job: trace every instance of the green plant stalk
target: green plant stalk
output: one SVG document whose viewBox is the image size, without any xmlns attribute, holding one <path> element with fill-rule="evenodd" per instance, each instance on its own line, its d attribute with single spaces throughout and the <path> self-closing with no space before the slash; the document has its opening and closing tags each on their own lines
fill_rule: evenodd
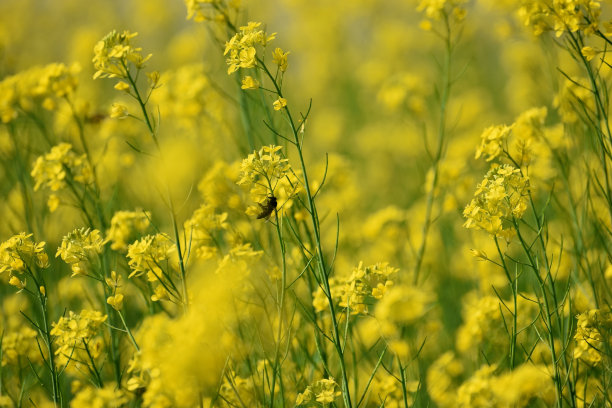
<svg viewBox="0 0 612 408">
<path fill-rule="evenodd" d="M 601 163 L 604 174 L 606 190 L 605 194 L 608 204 L 610 219 L 612 223 L 612 188 L 608 166 L 610 161 L 606 159 L 606 143 L 604 139 L 604 130 L 601 125 L 603 120 L 605 127 L 606 135 L 609 141 L 612 141 L 612 133 L 609 122 L 608 110 L 604 103 L 598 86 L 597 79 L 601 79 L 600 75 L 594 73 L 591 65 L 582 54 L 581 50 L 583 43 L 582 38 L 570 32 L 567 32 L 577 58 L 582 62 L 587 73 L 592 88 L 591 91 L 593 94 L 597 110 L 597 121 L 595 121 L 596 132 L 599 137 L 598 139 L 601 149 Z"/>
<path fill-rule="evenodd" d="M 275 398 L 274 398 L 277 375 L 279 378 L 281 390 L 283 388 L 281 371 L 280 356 L 280 351 L 283 328 L 283 321 L 285 300 L 286 288 L 286 277 L 287 273 L 286 262 L 286 246 L 282 234 L 279 218 L 278 209 L 275 208 L 276 223 L 275 223 L 279 246 L 281 252 L 282 266 L 281 285 L 277 310 L 279 316 L 278 329 L 275 350 L 273 372 L 271 388 L 271 401 L 270 406 L 273 407 L 274 405 Z M 271 192 L 272 190 L 271 181 L 267 180 Z"/>
<path fill-rule="evenodd" d="M 13 126 L 8 126 L 9 134 L 15 150 L 15 155 L 17 160 L 18 170 L 18 179 L 21 185 L 22 199 L 24 203 L 24 213 L 26 225 L 29 231 L 34 232 L 33 221 L 33 204 L 28 187 L 24 161 L 20 153 L 21 149 L 19 148 L 15 131 Z"/>
<path fill-rule="evenodd" d="M 437 143 L 436 153 L 433 159 L 433 177 L 431 187 L 426 199 L 426 211 L 425 218 L 422 229 L 422 236 L 420 245 L 416 256 L 414 272 L 414 284 L 418 283 L 419 277 L 426 248 L 428 235 L 432 222 L 433 207 L 435 199 L 435 194 L 439 179 L 439 170 L 444 150 L 444 144 L 446 133 L 446 112 L 447 104 L 451 88 L 451 81 L 450 77 L 451 67 L 452 45 L 451 41 L 450 26 L 447 15 L 444 13 L 444 18 L 446 30 L 445 45 L 445 60 L 443 74 L 443 88 L 440 100 L 440 116 L 438 128 Z"/>
<path fill-rule="evenodd" d="M 555 347 L 552 321 L 551 318 L 551 312 L 547 293 L 545 283 L 541 278 L 539 274 L 539 269 L 531 253 L 530 249 L 523 238 L 518 225 L 514 219 L 513 221 L 514 227 L 522 247 L 529 260 L 529 263 L 539 284 L 544 301 L 543 303 L 544 307 L 545 320 L 548 330 L 548 339 L 551 352 L 551 358 L 553 367 L 555 388 L 557 404 L 557 408 L 562 408 L 563 395 L 562 390 L 561 377 Z"/>
<path fill-rule="evenodd" d="M 186 271 L 180 239 L 173 201 L 168 190 L 168 199 L 171 209 L 171 214 L 173 226 L 173 230 L 176 244 L 181 278 L 182 292 L 182 301 L 183 311 L 186 312 L 188 308 L 189 301 L 186 280 Z M 161 155 L 161 149 L 157 138 L 156 133 L 146 108 L 146 101 L 142 99 L 135 80 L 126 65 L 124 65 L 126 74 L 126 78 L 134 92 L 133 96 L 137 101 L 141 109 L 147 127 L 160 155 Z"/>
<path fill-rule="evenodd" d="M 409 408 L 408 401 L 408 394 L 406 384 L 406 377 L 405 372 L 406 368 L 402 366 L 402 365 L 401 361 L 399 357 L 397 357 L 400 374 L 402 390 L 402 393 L 404 405 L 405 408 Z"/>
<path fill-rule="evenodd" d="M 344 356 L 344 351 L 341 346 L 341 338 L 339 332 L 336 315 L 330 289 L 327 270 L 321 244 L 320 235 L 320 228 L 315 203 L 310 188 L 306 167 L 300 142 L 299 133 L 289 109 L 286 106 L 284 109 L 289 122 L 294 140 L 294 144 L 297 150 L 302 171 L 303 180 L 308 202 L 308 210 L 310 214 L 316 246 L 316 251 L 318 260 L 320 280 L 324 286 L 324 291 L 328 300 L 333 329 L 333 343 L 337 353 L 341 370 L 342 380 L 343 399 L 347 408 L 352 407 L 349 389 L 347 371 Z M 279 97 L 283 97 L 282 91 L 276 79 L 270 72 L 262 60 L 258 60 L 259 64 L 273 84 Z"/>
<path fill-rule="evenodd" d="M 52 390 L 52 397 L 55 408 L 60 404 L 61 406 L 61 391 L 59 381 L 59 375 L 55 366 L 55 351 L 53 346 L 53 342 L 51 338 L 48 316 L 47 301 L 47 296 L 42 294 L 40 290 L 40 283 L 31 269 L 27 267 L 29 274 L 32 278 L 36 286 L 37 297 L 41 308 L 41 314 L 43 322 L 43 329 L 38 328 L 47 347 L 47 351 L 49 355 L 47 363 L 51 374 Z"/>
<path fill-rule="evenodd" d="M 171 199 L 170 194 L 168 191 L 168 196 L 171 208 L 172 220 L 173 226 L 173 230 L 175 237 L 177 248 L 179 267 L 181 275 L 182 294 L 182 298 L 183 310 L 185 314 L 188 309 L 189 300 L 188 295 L 188 291 L 186 281 L 186 269 L 184 263 L 183 255 L 181 246 L 177 222 L 172 197 Z"/>
<path fill-rule="evenodd" d="M 103 381 L 97 368 L 95 364 L 94 358 L 90 352 L 87 342 L 83 339 L 82 339 L 87 355 L 92 365 L 91 370 L 94 372 L 96 381 L 97 382 L 97 386 L 101 388 L 103 387 Z"/>
<path fill-rule="evenodd" d="M 118 339 L 111 327 L 115 325 L 115 320 L 113 312 L 114 309 L 110 306 L 106 300 L 112 294 L 103 279 L 101 283 L 103 288 L 104 297 L 103 301 L 106 313 L 109 318 L 111 323 L 108 328 L 110 338 L 111 360 L 113 364 L 113 368 L 115 379 L 119 388 L 121 387 L 121 379 L 120 354 L 118 344 Z M 102 261 L 102 269 L 104 278 L 109 278 L 107 260 L 107 248 L 104 247 L 101 259 Z"/>
<path fill-rule="evenodd" d="M 140 94 L 135 80 L 132 76 L 126 64 L 124 67 L 126 74 L 126 78 L 134 91 L 134 97 L 137 101 L 140 107 L 143 114 L 144 119 L 151 136 L 159 152 L 160 150 L 160 146 L 152 123 L 149 117 L 146 107 L 146 102 L 142 98 Z"/>
<path fill-rule="evenodd" d="M 88 194 L 93 204 L 99 222 L 102 230 L 106 229 L 108 224 L 103 211 L 100 205 L 100 194 L 101 190 L 99 184 L 96 168 L 85 138 L 83 123 L 78 116 L 73 103 L 69 98 L 65 99 L 71 109 L 72 115 L 74 120 L 77 125 L 80 141 L 93 174 L 94 180 L 94 186 L 92 194 Z M 110 326 L 109 330 L 111 358 L 115 379 L 119 388 L 121 385 L 121 378 L 120 355 L 117 335 Z M 105 281 L 101 281 L 103 287 L 105 311 L 110 320 L 111 326 L 115 325 L 116 321 L 109 305 L 107 304 L 106 299 L 110 294 L 104 282 Z M 102 273 L 105 279 L 109 277 L 109 271 L 108 252 L 105 246 L 101 259 Z M 85 212 L 85 204 L 83 201 L 83 211 Z M 88 219 L 92 220 L 91 216 L 87 215 Z M 97 376 L 100 377 L 100 373 L 96 372 Z M 91 228 L 95 228 L 92 222 Z M 84 190 L 89 193 L 87 188 Z M 101 385 L 101 377 L 99 381 Z"/>
<path fill-rule="evenodd" d="M 495 235 L 494 240 L 503 268 L 512 290 L 513 298 L 513 321 L 511 337 L 510 350 L 510 354 L 509 358 L 510 362 L 510 369 L 513 370 L 515 365 L 516 344 L 517 338 L 517 315 L 518 309 L 517 305 L 518 283 L 518 278 L 515 274 L 515 278 L 514 281 L 511 277 L 510 272 L 506 263 L 505 258 L 501 250 L 497 237 Z"/>
<path fill-rule="evenodd" d="M 119 315 L 125 329 L 133 345 L 139 353 L 140 349 L 131 331 L 126 323 L 125 319 L 122 312 L 121 311 L 117 311 L 118 315 Z"/>
</svg>

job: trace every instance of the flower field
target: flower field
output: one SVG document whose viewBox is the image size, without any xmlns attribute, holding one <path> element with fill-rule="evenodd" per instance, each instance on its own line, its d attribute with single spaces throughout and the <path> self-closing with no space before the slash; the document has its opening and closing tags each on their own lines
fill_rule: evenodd
<svg viewBox="0 0 612 408">
<path fill-rule="evenodd" d="M 612 407 L 612 132 L 610 102 L 612 75 L 612 3 L 606 0 L 266 0 L 19 0 L 0 3 L 0 408 L 249 407 L 443 408 Z"/>
</svg>

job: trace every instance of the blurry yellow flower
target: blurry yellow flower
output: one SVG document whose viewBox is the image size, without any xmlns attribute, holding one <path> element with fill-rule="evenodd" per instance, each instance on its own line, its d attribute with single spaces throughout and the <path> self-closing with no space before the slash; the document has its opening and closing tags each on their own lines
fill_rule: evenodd
<svg viewBox="0 0 612 408">
<path fill-rule="evenodd" d="M 31 174 L 35 182 L 34 191 L 39 190 L 43 185 L 53 192 L 59 191 L 65 187 L 67 182 L 74 181 L 85 184 L 91 184 L 93 181 L 93 172 L 85 154 L 78 156 L 72 151 L 72 145 L 65 143 L 61 143 L 51 148 L 50 152 L 37 158 Z M 52 201 L 49 205 L 54 205 L 57 203 Z"/>
<path fill-rule="evenodd" d="M 117 103 L 113 103 L 110 113 L 110 117 L 114 119 L 119 119 L 127 117 L 129 113 L 127 108 L 125 105 Z"/>
<path fill-rule="evenodd" d="M 14 275 L 12 276 L 11 276 L 9 280 L 9 284 L 18 288 L 21 289 L 25 288 L 26 284 L 25 278 L 22 282 L 18 277 Z"/>
<path fill-rule="evenodd" d="M 150 222 L 151 213 L 146 211 L 118 211 L 112 216 L 110 228 L 107 232 L 107 240 L 111 241 L 111 249 L 121 251 L 127 251 L 128 243 L 136 239 L 148 229 Z"/>
<path fill-rule="evenodd" d="M 224 8 L 228 7 L 234 10 L 238 10 L 241 4 L 241 0 L 232 0 L 228 1 L 224 0 L 184 0 L 187 7 L 187 20 L 192 19 L 197 22 L 208 21 L 213 21 L 224 22 L 226 19 Z"/>
<path fill-rule="evenodd" d="M 594 33 L 598 28 L 601 7 L 599 1 L 585 0 L 569 0 L 561 1 L 532 0 L 523 2 L 519 10 L 518 14 L 526 26 L 531 26 L 535 35 L 539 35 L 546 31 L 554 31 L 558 38 L 566 32 L 574 33 L 580 30 L 587 35 Z"/>
<path fill-rule="evenodd" d="M 0 274 L 7 271 L 13 274 L 20 274 L 24 272 L 35 265 L 41 268 L 45 268 L 49 266 L 48 257 L 45 251 L 45 242 L 36 243 L 31 238 L 33 234 L 29 234 L 21 233 L 12 237 L 8 240 L 0 244 Z"/>
<path fill-rule="evenodd" d="M 118 311 L 122 309 L 123 305 L 124 295 L 122 294 L 116 294 L 107 298 L 107 303 L 113 307 L 114 309 Z"/>
<path fill-rule="evenodd" d="M 98 254 L 102 253 L 104 241 L 100 232 L 96 229 L 92 230 L 84 228 L 80 228 L 73 231 L 64 237 L 61 244 L 56 253 L 56 257 L 61 256 L 62 260 L 71 266 L 72 272 L 72 276 L 81 275 L 87 275 L 91 270 L 92 263 L 96 263 Z"/>
<path fill-rule="evenodd" d="M 142 56 L 141 49 L 131 45 L 130 40 L 139 34 L 125 31 L 121 34 L 114 30 L 97 43 L 94 49 L 94 54 L 93 63 L 96 71 L 93 78 L 128 78 L 129 72 L 129 63 L 133 64 L 137 69 L 142 69 L 145 62 L 149 60 L 152 55 Z"/>
<path fill-rule="evenodd" d="M 49 210 L 52 213 L 56 211 L 59 206 L 61 202 L 59 198 L 56 194 L 50 194 L 47 203 Z"/>
<path fill-rule="evenodd" d="M 492 126 L 485 129 L 481 136 L 481 144 L 476 152 L 475 158 L 478 159 L 481 155 L 486 154 L 486 161 L 490 161 L 499 156 L 505 147 L 508 137 L 512 130 L 512 126 L 499 125 L 497 126 Z"/>
<path fill-rule="evenodd" d="M 129 278 L 146 274 L 150 281 L 157 281 L 163 274 L 160 266 L 164 260 L 168 259 L 169 255 L 176 248 L 167 235 L 163 234 L 155 234 L 146 236 L 128 246 L 127 257 L 130 259 L 128 263 L 132 271 L 129 276 Z"/>
<path fill-rule="evenodd" d="M 217 251 L 216 244 L 213 237 L 219 232 L 228 228 L 227 218 L 229 214 L 225 213 L 218 214 L 212 205 L 204 204 L 194 212 L 191 218 L 186 221 L 184 225 L 185 230 L 191 238 L 191 251 L 195 253 L 196 257 L 200 259 L 209 259 L 213 257 Z"/>
<path fill-rule="evenodd" d="M 431 31 L 433 27 L 431 21 L 429 20 L 423 20 L 419 23 L 419 27 L 423 30 L 426 31 Z"/>
<path fill-rule="evenodd" d="M 287 68 L 288 64 L 287 55 L 288 57 L 289 52 L 285 52 L 280 48 L 276 48 L 273 53 L 273 60 L 274 62 L 278 67 L 281 72 L 285 72 Z"/>
<path fill-rule="evenodd" d="M 585 58 L 587 61 L 591 61 L 598 53 L 598 51 L 594 49 L 595 48 L 588 46 L 586 46 L 581 49 L 581 53 Z"/>
<path fill-rule="evenodd" d="M 259 28 L 263 23 L 255 22 L 250 22 L 245 26 L 241 26 L 239 30 L 226 44 L 224 55 L 229 55 L 226 60 L 228 65 L 228 75 L 231 74 L 241 68 L 254 68 L 257 64 L 256 45 L 266 46 L 268 42 L 272 41 L 275 37 L 275 33 L 269 35 Z"/>
<path fill-rule="evenodd" d="M 116 90 L 123 91 L 127 91 L 130 89 L 130 85 L 127 83 L 123 81 L 119 81 L 114 87 Z"/>
<path fill-rule="evenodd" d="M 321 379 L 306 388 L 306 390 L 298 395 L 296 401 L 296 405 L 300 406 L 301 405 L 313 404 L 315 401 L 321 404 L 329 404 L 334 402 L 337 397 L 341 395 L 341 393 L 338 389 L 338 384 L 331 378 L 329 379 Z"/>
<path fill-rule="evenodd" d="M 151 89 L 155 89 L 158 85 L 161 77 L 159 72 L 157 71 L 153 71 L 151 72 L 147 72 L 146 74 L 148 82 L 149 85 Z"/>
<path fill-rule="evenodd" d="M 576 331 L 574 338 L 576 345 L 574 349 L 574 358 L 580 359 L 594 365 L 599 365 L 606 355 L 605 350 L 610 340 L 609 334 L 612 327 L 612 314 L 608 311 L 596 309 L 592 309 L 578 315 Z"/>
<path fill-rule="evenodd" d="M 110 384 L 101 388 L 95 387 L 90 385 L 82 388 L 76 392 L 73 399 L 70 404 L 71 408 L 85 408 L 96 407 L 103 408 L 120 407 L 127 403 L 131 400 L 126 393 L 122 389 L 117 389 L 115 385 Z"/>
<path fill-rule="evenodd" d="M 260 84 L 258 80 L 250 76 L 247 76 L 243 78 L 242 82 L 241 89 L 255 89 L 259 88 Z"/>
<path fill-rule="evenodd" d="M 69 360 L 74 357 L 75 350 L 80 350 L 84 349 L 98 332 L 103 323 L 107 320 L 107 316 L 96 310 L 82 310 L 79 315 L 70 310 L 68 315 L 60 317 L 58 322 L 52 324 L 53 328 L 51 329 L 50 334 L 55 337 L 55 342 L 57 346 L 55 353 L 65 359 Z"/>
<path fill-rule="evenodd" d="M 285 98 L 279 97 L 273 104 L 274 110 L 278 111 L 286 107 L 287 105 L 287 101 Z"/>
</svg>

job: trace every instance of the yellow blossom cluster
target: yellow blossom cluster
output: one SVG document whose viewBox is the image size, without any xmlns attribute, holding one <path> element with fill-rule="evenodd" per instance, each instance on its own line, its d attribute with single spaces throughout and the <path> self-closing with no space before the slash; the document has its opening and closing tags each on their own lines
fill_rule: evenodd
<svg viewBox="0 0 612 408">
<path fill-rule="evenodd" d="M 192 217 L 185 222 L 185 230 L 190 237 L 192 250 L 197 258 L 202 259 L 208 259 L 216 255 L 217 249 L 214 244 L 215 240 L 214 235 L 219 232 L 228 228 L 227 218 L 229 214 L 225 213 L 218 214 L 213 206 L 209 204 L 203 204 L 193 213 Z"/>
<path fill-rule="evenodd" d="M 61 143 L 51 148 L 50 152 L 38 157 L 31 172 L 31 175 L 35 182 L 34 191 L 38 190 L 42 187 L 49 189 L 52 193 L 49 198 L 48 205 L 52 212 L 57 208 L 60 202 L 59 198 L 56 193 L 70 185 L 74 182 L 80 183 L 86 186 L 92 183 L 94 179 L 93 170 L 85 155 L 77 155 L 72 149 L 72 145 L 68 143 Z"/>
<path fill-rule="evenodd" d="M 241 26 L 239 31 L 225 44 L 225 48 L 224 55 L 227 55 L 228 74 L 232 74 L 242 68 L 253 68 L 258 65 L 257 57 L 258 59 L 256 45 L 264 47 L 275 38 L 276 33 L 269 35 L 261 28 L 262 23 L 258 22 L 250 22 L 245 26 Z"/>
<path fill-rule="evenodd" d="M 129 398 L 125 391 L 116 388 L 110 384 L 100 388 L 90 385 L 81 387 L 75 394 L 74 398 L 71 402 L 71 407 L 77 408 L 100 407 L 119 407 L 129 402 Z"/>
<path fill-rule="evenodd" d="M 330 378 L 331 379 L 322 379 L 315 382 L 306 388 L 302 393 L 298 394 L 296 401 L 296 406 L 314 406 L 330 404 L 334 402 L 342 393 L 338 390 L 338 385 L 335 380 Z"/>
<path fill-rule="evenodd" d="M 58 99 L 70 97 L 74 94 L 78 83 L 77 75 L 80 71 L 80 67 L 77 63 L 70 66 L 61 63 L 53 63 L 45 66 L 32 68 L 4 78 L 0 82 L 0 119 L 2 123 L 9 123 L 25 113 L 33 111 L 37 106 L 41 106 L 45 109 L 52 110 L 56 108 Z"/>
<path fill-rule="evenodd" d="M 592 309 L 578 315 L 576 332 L 574 336 L 575 343 L 574 353 L 574 357 L 593 365 L 600 364 L 605 357 L 609 362 L 609 349 L 611 337 L 612 323 L 612 314 L 608 311 L 597 309 Z"/>
<path fill-rule="evenodd" d="M 369 305 L 378 300 L 382 299 L 390 288 L 394 285 L 394 281 L 400 269 L 392 267 L 387 263 L 383 262 L 368 266 L 364 266 L 362 261 L 345 279 L 335 279 L 331 288 L 332 298 L 337 301 L 340 307 L 348 308 L 351 314 L 368 314 L 370 310 Z M 313 303 L 316 311 L 323 311 L 327 309 L 327 299 L 325 293 L 321 287 L 313 295 L 314 298 Z"/>
<path fill-rule="evenodd" d="M 521 5 L 518 11 L 520 17 L 525 25 L 531 27 L 536 36 L 548 31 L 554 31 L 556 36 L 559 37 L 565 32 L 574 33 L 580 30 L 587 34 L 592 34 L 598 30 L 599 19 L 601 12 L 601 5 L 599 1 L 587 0 L 524 0 Z"/>
<path fill-rule="evenodd" d="M 100 232 L 97 229 L 81 228 L 73 231 L 64 237 L 61 244 L 56 253 L 56 257 L 61 257 L 63 261 L 71 266 L 72 276 L 81 275 L 88 275 L 91 271 L 90 263 L 97 261 L 97 257 L 103 250 L 104 241 Z"/>
<path fill-rule="evenodd" d="M 106 234 L 106 239 L 111 242 L 111 249 L 123 252 L 127 250 L 129 242 L 132 242 L 149 228 L 151 215 L 149 211 L 116 211 L 111 220 L 110 227 Z"/>
<path fill-rule="evenodd" d="M 527 208 L 528 200 L 527 196 L 529 189 L 528 178 L 522 175 L 520 170 L 510 165 L 503 165 L 493 164 L 483 181 L 479 184 L 472 200 L 463 211 L 464 216 L 467 220 L 463 225 L 468 228 L 482 229 L 495 236 L 509 238 L 514 233 L 509 224 L 522 217 Z"/>
<path fill-rule="evenodd" d="M 133 64 L 138 69 L 142 69 L 147 61 L 151 58 L 152 54 L 144 56 L 140 47 L 135 47 L 130 40 L 139 34 L 126 31 L 119 33 L 114 29 L 95 45 L 93 63 L 96 70 L 93 78 L 120 78 L 124 79 L 131 75 L 129 69 L 129 63 Z"/>
<path fill-rule="evenodd" d="M 98 356 L 101 351 L 98 344 L 93 344 L 92 342 L 103 324 L 107 320 L 108 316 L 96 310 L 92 310 L 84 309 L 78 314 L 70 310 L 68 315 L 61 317 L 58 321 L 53 323 L 50 333 L 52 335 L 57 346 L 55 354 L 59 356 L 58 365 L 67 364 L 73 359 L 77 361 L 86 354 L 97 352 Z M 84 351 L 84 353 L 78 353 L 79 350 Z"/>
<path fill-rule="evenodd" d="M 197 22 L 208 21 L 213 21 L 222 22 L 226 21 L 228 17 L 227 13 L 231 10 L 237 11 L 240 8 L 241 0 L 185 0 L 185 4 L 187 8 L 187 19 L 192 19 Z"/>
<path fill-rule="evenodd" d="M 247 210 L 247 214 L 252 215 L 259 213 L 270 197 L 276 197 L 276 191 L 278 186 L 284 187 L 283 191 L 293 190 L 288 194 L 292 195 L 300 188 L 296 182 L 289 160 L 279 153 L 283 147 L 271 145 L 269 146 L 263 146 L 260 150 L 255 151 L 242 161 L 240 169 L 240 177 L 237 182 L 237 184 L 249 190 L 251 199 L 261 207 L 252 206 Z M 293 182 L 287 183 L 287 178 L 292 178 Z"/>
<path fill-rule="evenodd" d="M 36 266 L 40 268 L 47 268 L 49 264 L 48 256 L 45 250 L 46 242 L 40 242 L 36 243 L 32 238 L 32 234 L 21 233 L 12 237 L 0 245 L 0 274 L 6 271 L 10 273 L 9 283 L 14 286 L 21 288 L 25 287 L 25 280 L 22 281 L 18 276 L 26 272 L 32 273 L 30 269 Z"/>
</svg>

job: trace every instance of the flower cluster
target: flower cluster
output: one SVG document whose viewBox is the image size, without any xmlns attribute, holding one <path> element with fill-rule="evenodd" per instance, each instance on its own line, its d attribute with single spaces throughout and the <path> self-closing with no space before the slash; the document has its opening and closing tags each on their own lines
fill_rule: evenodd
<svg viewBox="0 0 612 408">
<path fill-rule="evenodd" d="M 71 407 L 76 408 L 103 407 L 119 407 L 129 403 L 130 399 L 124 390 L 118 389 L 114 386 L 109 384 L 101 388 L 90 386 L 86 386 L 80 389 L 75 393 L 74 398 L 71 402 Z"/>
<path fill-rule="evenodd" d="M 168 259 L 170 253 L 174 250 L 174 246 L 167 235 L 163 234 L 156 234 L 154 235 L 148 235 L 136 241 L 128 246 L 127 256 L 129 259 L 129 265 L 132 271 L 129 277 L 140 276 L 146 273 L 150 280 L 156 280 L 155 276 L 159 274 L 160 270 L 160 262 Z"/>
<path fill-rule="evenodd" d="M 485 296 L 475 293 L 470 293 L 464 297 L 463 324 L 458 328 L 456 339 L 456 346 L 459 351 L 464 352 L 480 347 L 485 339 L 496 344 L 500 343 L 500 332 L 495 329 L 499 327 L 502 317 L 500 310 L 500 302 L 497 297 L 489 295 Z M 501 336 L 501 341 L 503 341 L 503 336 Z"/>
<path fill-rule="evenodd" d="M 566 79 L 563 84 L 558 94 L 554 99 L 554 106 L 557 108 L 563 122 L 569 124 L 575 123 L 587 112 L 592 112 L 596 109 L 594 100 L 586 78 L 572 78 L 572 80 Z"/>
<path fill-rule="evenodd" d="M 110 227 L 106 235 L 106 239 L 111 242 L 111 249 L 123 252 L 127 250 L 128 243 L 133 241 L 148 229 L 151 215 L 150 212 L 142 211 L 116 211 L 111 220 Z"/>
<path fill-rule="evenodd" d="M 361 261 L 358 266 L 354 268 L 350 275 L 344 279 L 334 279 L 331 287 L 332 297 L 341 307 L 350 308 L 351 314 L 369 314 L 369 306 L 373 301 L 382 299 L 388 289 L 394 285 L 394 279 L 399 269 L 391 267 L 385 262 L 379 263 L 365 267 Z M 317 311 L 324 311 L 327 307 L 327 299 L 322 289 L 318 288 L 314 295 L 313 305 Z"/>
<path fill-rule="evenodd" d="M 318 406 L 333 403 L 337 397 L 341 395 L 338 385 L 333 378 L 328 379 L 321 379 L 306 388 L 302 393 L 298 394 L 296 401 L 296 406 Z"/>
<path fill-rule="evenodd" d="M 574 33 L 580 30 L 587 34 L 591 34 L 598 30 L 599 18 L 601 13 L 599 1 L 589 0 L 524 0 L 519 10 L 519 15 L 524 24 L 531 27 L 536 36 L 548 31 L 554 31 L 556 36 L 559 37 L 565 32 Z"/>
<path fill-rule="evenodd" d="M 500 125 L 495 126 L 490 126 L 484 130 L 481 136 L 481 143 L 476 152 L 475 157 L 477 159 L 483 155 L 486 155 L 486 161 L 491 161 L 500 155 L 504 149 L 508 137 L 512 130 L 512 126 Z"/>
<path fill-rule="evenodd" d="M 541 146 L 543 139 L 545 128 L 544 126 L 547 115 L 547 108 L 544 107 L 530 109 L 520 114 L 513 125 L 513 129 L 512 133 L 514 138 L 511 148 L 510 154 L 513 158 L 520 166 L 529 165 L 532 161 L 535 152 L 539 153 L 538 158 L 542 159 L 544 155 Z"/>
<path fill-rule="evenodd" d="M 241 4 L 241 0 L 184 0 L 187 7 L 187 20 L 192 19 L 197 22 L 208 21 L 216 21 L 221 22 L 227 20 L 227 9 L 238 10 Z"/>
<path fill-rule="evenodd" d="M 42 67 L 35 67 L 5 78 L 0 83 L 0 120 L 4 123 L 10 122 L 18 117 L 20 111 L 31 112 L 38 104 L 49 111 L 57 108 L 57 99 L 73 95 L 78 83 L 77 76 L 80 70 L 79 65 L 75 64 L 70 66 L 60 63 L 53 63 Z"/>
<path fill-rule="evenodd" d="M 0 244 L 0 274 L 7 271 L 11 274 L 9 281 L 11 285 L 21 288 L 25 287 L 25 282 L 15 275 L 22 274 L 27 270 L 35 265 L 41 268 L 45 268 L 49 266 L 48 256 L 45 250 L 45 242 L 41 242 L 37 243 L 32 240 L 32 234 L 21 233 Z"/>
<path fill-rule="evenodd" d="M 107 315 L 95 310 L 82 310 L 79 315 L 70 310 L 67 317 L 61 317 L 57 323 L 53 323 L 50 334 L 55 337 L 55 342 L 57 346 L 55 354 L 62 357 L 60 360 L 66 362 L 74 357 L 75 350 L 83 350 L 89 347 L 89 343 L 97 334 L 101 326 L 107 319 Z"/>
<path fill-rule="evenodd" d="M 274 195 L 276 187 L 282 180 L 291 175 L 291 167 L 287 159 L 282 156 L 278 153 L 283 147 L 271 145 L 262 147 L 259 151 L 255 151 L 242 161 L 240 178 L 236 183 L 250 189 L 250 195 L 252 200 L 259 204 L 263 205 L 270 195 Z M 260 210 L 256 207 L 247 211 L 247 213 L 252 213 Z"/>
<path fill-rule="evenodd" d="M 275 38 L 275 33 L 268 35 L 264 30 L 260 29 L 262 23 L 256 22 L 250 22 L 245 26 L 241 26 L 240 31 L 233 36 L 226 44 L 224 54 L 227 55 L 228 74 L 232 74 L 242 68 L 253 68 L 257 66 L 257 54 L 256 45 L 260 45 L 264 47 Z"/>
<path fill-rule="evenodd" d="M 39 354 L 36 340 L 38 332 L 28 327 L 21 327 L 20 329 L 13 331 L 5 332 L 2 338 L 2 359 L 0 362 L 1 366 L 10 365 L 25 365 L 28 363 L 20 356 L 27 356 L 29 361 L 38 361 L 41 359 L 41 355 Z"/>
<path fill-rule="evenodd" d="M 235 244 L 223 258 L 219 260 L 215 273 L 222 275 L 238 274 L 244 277 L 248 275 L 256 261 L 262 257 L 264 251 L 258 251 L 253 249 L 250 243 L 244 244 Z"/>
<path fill-rule="evenodd" d="M 480 368 L 456 390 L 456 398 L 451 406 L 463 408 L 478 407 L 523 407 L 530 406 L 530 402 L 536 399 L 551 402 L 554 397 L 554 391 L 553 384 L 546 366 L 529 364 L 524 364 L 511 371 L 495 376 L 495 372 L 499 369 L 496 365 L 484 365 Z"/>
<path fill-rule="evenodd" d="M 509 239 L 512 235 L 513 230 L 506 225 L 514 219 L 521 219 L 527 207 L 529 183 L 527 177 L 523 176 L 519 170 L 510 165 L 502 165 L 494 164 L 485 176 L 484 180 L 479 184 L 472 200 L 464 209 L 463 214 L 466 219 L 464 227 L 469 228 L 482 229 L 493 235 Z"/>
<path fill-rule="evenodd" d="M 72 276 L 81 275 L 88 275 L 90 271 L 90 265 L 96 258 L 98 254 L 102 253 L 104 241 L 100 232 L 97 229 L 81 228 L 73 231 L 64 237 L 60 246 L 57 251 L 56 256 L 61 256 L 62 260 L 71 266 Z"/>
<path fill-rule="evenodd" d="M 123 285 L 123 281 L 122 276 L 118 275 L 116 271 L 112 271 L 111 276 L 105 279 L 106 284 L 110 290 L 111 295 L 107 299 L 107 303 L 116 310 L 118 311 L 122 309 L 123 305 L 124 296 L 120 289 Z"/>
<path fill-rule="evenodd" d="M 68 143 L 61 143 L 51 148 L 50 152 L 38 157 L 31 172 L 31 175 L 35 182 L 34 190 L 37 191 L 43 186 L 54 193 L 64 189 L 67 185 L 73 181 L 87 185 L 93 183 L 94 178 L 93 171 L 87 160 L 86 155 L 77 155 L 72 149 L 72 145 Z M 59 204 L 59 199 L 56 194 L 52 194 L 49 198 L 48 204 L 51 211 L 55 210 Z"/>
<path fill-rule="evenodd" d="M 145 63 L 151 58 L 152 53 L 145 56 L 141 53 L 142 49 L 131 44 L 131 39 L 139 34 L 126 31 L 119 33 L 115 30 L 113 30 L 97 43 L 94 49 L 94 54 L 93 63 L 96 70 L 93 78 L 126 78 L 130 75 L 129 68 L 130 63 L 134 65 L 139 70 L 143 68 Z"/>
<path fill-rule="evenodd" d="M 155 288 L 155 292 L 151 297 L 152 300 L 157 301 L 164 299 L 169 299 L 170 293 L 168 284 L 173 285 L 168 271 L 162 268 L 162 261 L 167 261 L 171 253 L 175 250 L 175 246 L 166 234 L 158 234 L 152 235 L 148 235 L 136 241 L 128 246 L 127 256 L 129 259 L 128 263 L 132 271 L 128 278 L 137 277 L 146 274 L 148 282 L 158 282 Z"/>
<path fill-rule="evenodd" d="M 578 315 L 576 332 L 574 336 L 576 343 L 574 350 L 574 357 L 594 365 L 600 364 L 604 355 L 609 354 L 607 347 L 610 347 L 612 324 L 612 313 L 597 309 L 592 309 Z"/>
<path fill-rule="evenodd" d="M 229 214 L 225 213 L 218 214 L 213 206 L 209 204 L 202 204 L 194 213 L 191 218 L 185 222 L 185 230 L 191 242 L 191 249 L 197 258 L 202 259 L 208 259 L 214 256 L 216 252 L 216 246 L 210 244 L 214 244 L 213 234 L 217 231 L 228 229 L 227 219 Z"/>
<path fill-rule="evenodd" d="M 426 27 L 430 26 L 429 20 L 437 21 L 441 20 L 443 16 L 447 17 L 453 17 L 456 21 L 460 21 L 464 19 L 466 14 L 465 4 L 468 0 L 421 0 L 417 8 L 418 11 L 424 12 L 425 16 L 428 20 Z"/>
</svg>

